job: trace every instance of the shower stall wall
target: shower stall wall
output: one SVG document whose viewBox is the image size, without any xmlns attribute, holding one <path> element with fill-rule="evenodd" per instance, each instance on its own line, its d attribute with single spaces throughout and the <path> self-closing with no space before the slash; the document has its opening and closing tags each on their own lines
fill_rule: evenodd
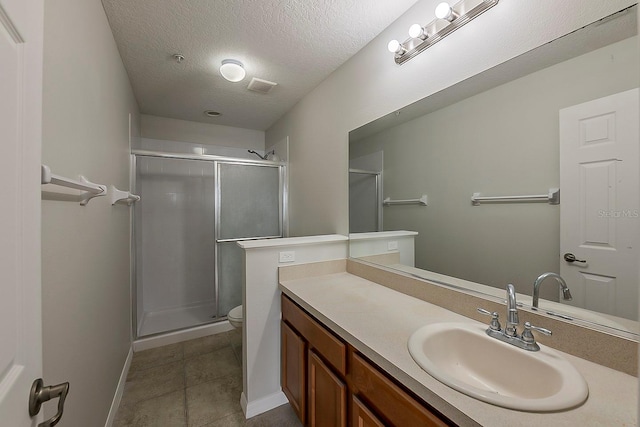
<svg viewBox="0 0 640 427">
<path fill-rule="evenodd" d="M 141 197 L 134 210 L 135 260 L 136 337 L 142 337 L 225 320 L 227 314 L 233 307 L 242 304 L 242 276 L 243 254 L 236 241 L 252 239 L 283 237 L 284 207 L 284 165 L 275 162 L 243 160 L 209 156 L 176 155 L 138 152 L 134 154 L 135 190 Z"/>
</svg>

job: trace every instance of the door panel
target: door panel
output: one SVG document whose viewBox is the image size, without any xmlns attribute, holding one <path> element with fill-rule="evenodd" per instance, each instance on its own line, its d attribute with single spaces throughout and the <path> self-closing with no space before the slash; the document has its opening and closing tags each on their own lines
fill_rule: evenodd
<svg viewBox="0 0 640 427">
<path fill-rule="evenodd" d="M 561 261 L 560 272 L 572 291 L 574 300 L 561 302 L 605 313 L 637 320 L 638 312 L 638 263 L 640 242 L 638 220 L 640 212 L 638 163 L 640 156 L 638 145 L 639 135 L 638 115 L 639 89 L 634 89 L 560 110 L 560 181 L 562 192 L 561 217 L 561 253 L 572 253 L 587 263 Z"/>
<path fill-rule="evenodd" d="M 218 163 L 218 188 L 219 198 L 218 211 L 220 228 L 218 232 L 218 240 L 232 239 L 280 236 L 282 227 L 281 220 L 280 167 L 260 166 L 236 163 Z"/>
<path fill-rule="evenodd" d="M 33 0 L 0 0 L 0 90 L 0 139 L 2 143 L 2 154 L 0 158 L 0 200 L 4 201 L 0 214 L 0 403 L 1 424 L 17 427 L 32 426 L 32 421 L 28 411 L 28 396 L 33 381 L 42 375 L 41 317 L 40 300 L 40 184 L 39 179 L 41 135 L 42 84 L 42 2 Z"/>
<path fill-rule="evenodd" d="M 281 323 L 281 386 L 290 403 L 292 408 L 298 417 L 301 423 L 305 424 L 306 410 L 306 373 L 305 369 L 306 363 L 306 344 L 304 340 L 283 321 Z"/>
<path fill-rule="evenodd" d="M 616 160 L 604 160 L 579 165 L 580 177 L 580 188 L 583 192 L 582 205 L 579 210 L 580 231 L 579 244 L 584 247 L 595 247 L 616 249 L 616 222 L 613 217 L 605 218 L 589 214 L 593 212 L 607 212 L 615 210 L 616 168 Z"/>
<path fill-rule="evenodd" d="M 185 159 L 138 156 L 136 160 L 136 190 L 142 199 L 134 206 L 136 243 L 137 307 L 137 333 L 139 337 L 211 322 L 215 311 L 215 295 L 214 170 L 212 162 Z"/>
<path fill-rule="evenodd" d="M 216 247 L 216 292 L 218 304 L 217 317 L 226 316 L 231 309 L 242 304 L 242 289 L 244 252 L 237 245 L 237 241 L 248 239 L 274 237 L 282 237 L 283 223 L 283 202 L 282 171 L 281 166 L 219 161 L 216 166 Z"/>
<path fill-rule="evenodd" d="M 219 278 L 218 295 L 218 310 L 219 316 L 224 316 L 232 309 L 242 303 L 242 291 L 244 260 L 244 250 L 238 246 L 236 242 L 225 242 L 223 243 L 217 243 L 218 259 L 218 264 L 217 273 Z"/>
</svg>

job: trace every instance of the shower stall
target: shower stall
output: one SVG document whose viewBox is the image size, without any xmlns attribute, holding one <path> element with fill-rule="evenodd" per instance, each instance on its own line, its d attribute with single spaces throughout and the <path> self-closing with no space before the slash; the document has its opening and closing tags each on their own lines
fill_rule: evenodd
<svg viewBox="0 0 640 427">
<path fill-rule="evenodd" d="M 249 160 L 210 156 L 134 152 L 132 157 L 135 180 L 133 186 L 142 199 L 134 207 L 134 264 L 135 335 L 139 338 L 226 320 L 229 311 L 242 303 L 243 252 L 236 242 L 243 240 L 283 237 L 285 214 L 285 167 L 283 163 L 264 160 Z"/>
<path fill-rule="evenodd" d="M 349 168 L 349 232 L 354 233 L 375 232 L 383 230 L 382 206 L 383 202 L 382 196 L 381 173 L 379 172 Z"/>
</svg>

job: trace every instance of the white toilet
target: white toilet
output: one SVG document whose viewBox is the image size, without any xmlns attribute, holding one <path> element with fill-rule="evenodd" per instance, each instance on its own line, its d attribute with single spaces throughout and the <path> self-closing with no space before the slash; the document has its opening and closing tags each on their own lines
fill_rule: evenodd
<svg viewBox="0 0 640 427">
<path fill-rule="evenodd" d="M 230 310 L 227 316 L 229 323 L 236 328 L 241 329 L 243 324 L 243 307 L 244 306 L 240 305 Z"/>
</svg>

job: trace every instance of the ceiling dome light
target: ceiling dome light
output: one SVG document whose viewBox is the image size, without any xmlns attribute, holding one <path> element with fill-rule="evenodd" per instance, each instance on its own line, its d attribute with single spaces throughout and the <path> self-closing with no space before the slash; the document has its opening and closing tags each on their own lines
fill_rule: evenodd
<svg viewBox="0 0 640 427">
<path fill-rule="evenodd" d="M 438 4 L 435 10 L 435 14 L 438 19 L 443 19 L 451 22 L 459 16 L 448 3 L 444 2 Z"/>
<path fill-rule="evenodd" d="M 246 72 L 241 62 L 236 60 L 228 59 L 224 59 L 220 68 L 220 72 L 223 77 L 227 80 L 231 82 L 239 82 L 243 80 L 246 76 Z"/>
<path fill-rule="evenodd" d="M 409 36 L 412 38 L 420 38 L 420 39 L 424 40 L 428 37 L 426 29 L 419 24 L 413 24 L 409 29 Z"/>
</svg>

